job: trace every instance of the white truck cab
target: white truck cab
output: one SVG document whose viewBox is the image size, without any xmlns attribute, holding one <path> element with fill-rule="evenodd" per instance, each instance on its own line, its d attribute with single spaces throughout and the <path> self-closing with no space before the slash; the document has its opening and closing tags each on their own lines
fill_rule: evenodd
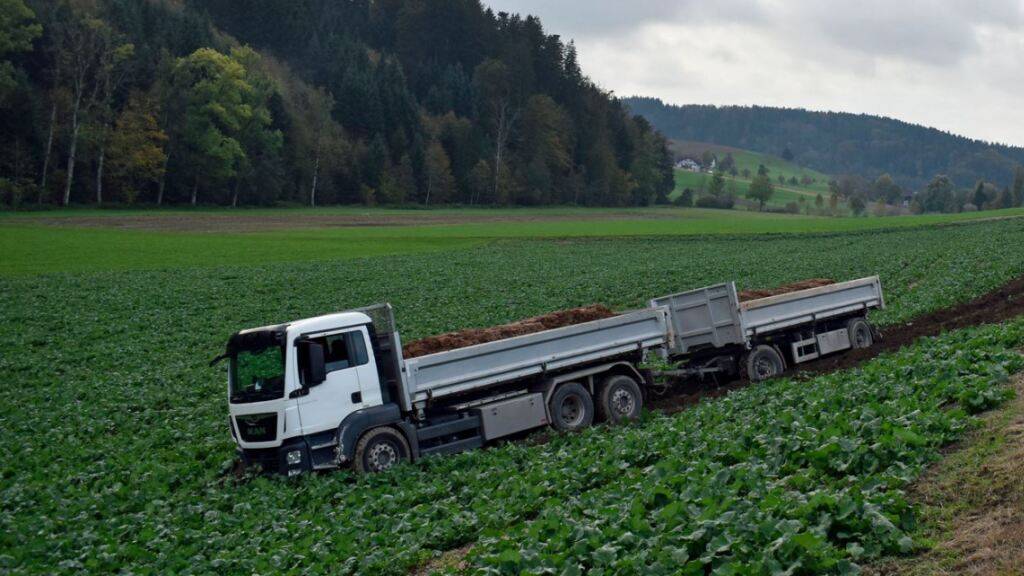
<svg viewBox="0 0 1024 576">
<path fill-rule="evenodd" d="M 353 412 L 382 405 L 382 394 L 371 336 L 371 319 L 364 313 L 352 311 L 315 317 L 287 324 L 268 326 L 240 331 L 230 338 L 225 355 L 230 360 L 228 386 L 232 434 L 246 459 L 290 471 L 302 471 L 312 466 L 302 439 L 335 434 L 342 419 Z M 291 449 L 282 451 L 282 445 Z"/>
</svg>

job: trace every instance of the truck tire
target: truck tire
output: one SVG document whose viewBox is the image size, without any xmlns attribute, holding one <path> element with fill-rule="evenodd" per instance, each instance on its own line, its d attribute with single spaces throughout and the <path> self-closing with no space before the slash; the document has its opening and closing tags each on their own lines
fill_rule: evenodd
<svg viewBox="0 0 1024 576">
<path fill-rule="evenodd" d="M 635 419 L 641 414 L 643 402 L 641 389 L 634 379 L 626 375 L 619 374 L 610 376 L 603 382 L 598 396 L 597 411 L 600 420 L 615 424 Z"/>
<path fill-rule="evenodd" d="M 548 405 L 552 427 L 560 431 L 575 431 L 585 428 L 593 422 L 594 414 L 593 400 L 589 392 L 582 385 L 573 382 L 560 385 L 550 397 Z"/>
<path fill-rule="evenodd" d="M 755 347 L 747 356 L 745 364 L 746 374 L 748 379 L 753 382 L 758 382 L 779 376 L 785 371 L 785 363 L 780 353 L 774 346 L 764 345 L 762 344 Z"/>
<path fill-rule="evenodd" d="M 362 436 L 355 447 L 354 456 L 354 463 L 356 471 L 361 474 L 382 472 L 410 459 L 410 449 L 407 441 L 402 433 L 390 427 L 373 428 Z"/>
<path fill-rule="evenodd" d="M 847 324 L 847 330 L 850 342 L 851 348 L 855 349 L 868 348 L 873 345 L 873 335 L 871 327 L 865 319 L 861 318 L 853 318 Z"/>
</svg>

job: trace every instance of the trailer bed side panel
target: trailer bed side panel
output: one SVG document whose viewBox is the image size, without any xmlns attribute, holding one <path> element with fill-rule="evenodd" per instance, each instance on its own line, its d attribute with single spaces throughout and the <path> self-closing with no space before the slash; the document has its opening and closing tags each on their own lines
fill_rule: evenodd
<svg viewBox="0 0 1024 576">
<path fill-rule="evenodd" d="M 740 305 L 740 314 L 746 334 L 752 336 L 804 324 L 810 324 L 816 321 L 859 312 L 884 306 L 879 278 L 876 276 L 840 283 L 745 302 Z"/>
<path fill-rule="evenodd" d="M 665 345 L 668 331 L 666 311 L 661 308 L 636 311 L 600 320 L 535 333 L 405 360 L 404 382 L 410 399 L 415 402 L 478 389 L 504 382 L 579 365 L 633 351 Z"/>
</svg>

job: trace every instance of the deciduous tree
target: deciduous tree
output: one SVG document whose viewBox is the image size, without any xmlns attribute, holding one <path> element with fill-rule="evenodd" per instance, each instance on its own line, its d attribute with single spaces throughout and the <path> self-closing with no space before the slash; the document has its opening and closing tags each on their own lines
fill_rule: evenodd
<svg viewBox="0 0 1024 576">
<path fill-rule="evenodd" d="M 425 203 L 429 206 L 432 195 L 435 202 L 443 203 L 451 197 L 454 191 L 455 185 L 454 179 L 451 173 L 449 158 L 442 145 L 435 141 L 428 146 L 425 163 L 427 181 Z"/>
<path fill-rule="evenodd" d="M 35 20 L 35 13 L 21 0 L 0 0 L 0 107 L 4 104 L 5 100 L 17 84 L 15 65 L 7 59 L 11 55 L 32 50 L 32 41 L 42 33 L 42 28 Z"/>
<path fill-rule="evenodd" d="M 774 187 L 769 177 L 765 174 L 760 174 L 752 180 L 746 196 L 759 202 L 759 210 L 763 211 L 767 202 L 771 199 L 774 194 Z"/>
<path fill-rule="evenodd" d="M 166 164 L 165 148 L 168 138 L 157 122 L 158 112 L 154 97 L 134 92 L 115 122 L 110 141 L 110 174 L 122 192 L 124 200 L 130 204 L 137 199 L 139 185 L 151 185 L 162 179 Z"/>
</svg>

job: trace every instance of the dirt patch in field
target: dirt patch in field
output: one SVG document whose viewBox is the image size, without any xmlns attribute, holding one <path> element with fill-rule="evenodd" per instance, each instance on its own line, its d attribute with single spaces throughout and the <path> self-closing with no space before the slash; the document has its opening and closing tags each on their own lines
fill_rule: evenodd
<svg viewBox="0 0 1024 576">
<path fill-rule="evenodd" d="M 451 569 L 459 571 L 466 569 L 465 557 L 472 548 L 473 542 L 458 548 L 446 551 L 440 555 L 412 572 L 413 576 L 427 576 L 443 569 Z"/>
<path fill-rule="evenodd" d="M 635 220 L 656 220 L 677 218 L 678 214 L 669 211 L 659 212 L 631 212 L 623 211 L 584 213 L 518 213 L 514 211 L 505 214 L 441 213 L 389 213 L 381 211 L 371 213 L 323 214 L 298 213 L 258 214 L 187 213 L 84 216 L 44 216 L 29 218 L 1 218 L 0 223 L 40 224 L 51 226 L 118 229 L 169 232 L 257 232 L 317 228 L 432 225 L 477 223 L 528 222 Z"/>
<path fill-rule="evenodd" d="M 755 289 L 740 291 L 738 294 L 739 301 L 744 302 L 789 293 L 797 291 L 835 284 L 836 280 L 824 278 L 812 278 L 768 289 Z"/>
<path fill-rule="evenodd" d="M 502 325 L 484 328 L 462 330 L 429 337 L 407 343 L 403 347 L 403 357 L 410 358 L 431 354 L 543 331 L 611 317 L 616 313 L 603 305 L 594 304 L 589 306 L 563 310 Z"/>
<path fill-rule="evenodd" d="M 930 468 L 907 492 L 911 500 L 925 506 L 926 517 L 936 524 L 931 527 L 937 545 L 920 556 L 886 561 L 870 567 L 865 573 L 879 576 L 960 575 L 995 576 L 1024 574 L 1024 374 L 1013 378 L 1017 396 L 1009 405 L 984 416 L 985 425 L 959 445 L 953 447 L 941 461 Z"/>
</svg>

